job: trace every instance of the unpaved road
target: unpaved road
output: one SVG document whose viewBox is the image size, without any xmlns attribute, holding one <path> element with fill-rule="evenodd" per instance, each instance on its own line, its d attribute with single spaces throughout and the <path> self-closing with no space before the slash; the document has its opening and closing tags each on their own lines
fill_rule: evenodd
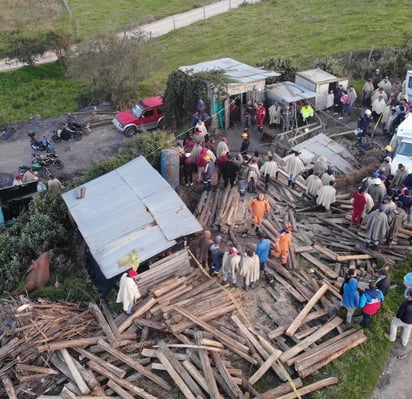
<svg viewBox="0 0 412 399">
<path fill-rule="evenodd" d="M 61 158 L 65 165 L 62 170 L 51 168 L 52 172 L 56 174 L 62 181 L 82 174 L 85 168 L 95 162 L 103 160 L 113 154 L 117 153 L 119 149 L 132 140 L 116 130 L 113 125 L 110 123 L 104 126 L 93 128 L 91 134 L 83 137 L 80 141 L 71 140 L 58 143 L 53 143 L 57 155 Z M 53 118 L 42 121 L 36 121 L 36 120 L 9 125 L 6 131 L 0 133 L 0 174 L 1 178 L 0 185 L 3 186 L 11 185 L 13 178 L 18 172 L 19 165 L 27 165 L 31 163 L 32 157 L 32 153 L 36 152 L 41 154 L 41 152 L 32 150 L 30 144 L 30 140 L 26 133 L 34 131 L 38 140 L 45 134 L 51 142 L 51 132 L 58 126 L 58 122 L 64 120 L 64 116 L 59 118 Z M 100 118 L 110 118 L 110 115 L 105 115 Z"/>
</svg>

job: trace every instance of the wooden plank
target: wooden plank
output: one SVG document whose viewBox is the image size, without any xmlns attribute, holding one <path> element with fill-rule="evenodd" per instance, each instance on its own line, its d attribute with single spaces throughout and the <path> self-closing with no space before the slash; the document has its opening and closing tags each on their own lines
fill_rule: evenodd
<svg viewBox="0 0 412 399">
<path fill-rule="evenodd" d="M 234 396 L 241 399 L 244 398 L 243 392 L 241 391 L 228 371 L 218 353 L 213 353 L 212 351 L 211 355 L 214 362 L 220 374 L 228 386 L 231 391 L 233 392 Z"/>
<path fill-rule="evenodd" d="M 202 368 L 209 390 L 210 397 L 220 399 L 221 397 L 214 377 L 213 372 L 207 352 L 204 350 L 199 350 L 198 352 Z M 198 344 L 202 338 L 202 332 L 195 332 L 195 339 Z"/>
<path fill-rule="evenodd" d="M 195 381 L 204 389 L 206 393 L 209 393 L 209 388 L 205 379 L 193 363 L 188 360 L 183 360 L 182 364 L 190 374 Z"/>
<path fill-rule="evenodd" d="M 241 344 L 234 339 L 224 334 L 220 331 L 210 325 L 199 318 L 195 316 L 186 310 L 180 307 L 176 307 L 176 311 L 184 316 L 190 320 L 194 323 L 200 326 L 205 330 L 209 332 L 219 339 L 225 343 L 229 344 L 230 346 L 238 348 L 242 351 L 247 353 L 250 349 L 246 346 Z"/>
<path fill-rule="evenodd" d="M 168 365 L 167 371 L 174 381 L 176 382 L 174 375 L 177 374 L 177 375 L 182 383 L 182 387 L 178 384 L 179 389 L 186 395 L 186 388 L 190 390 L 188 397 L 192 395 L 196 397 L 204 397 L 201 388 L 197 385 L 196 381 L 193 380 L 191 376 L 168 347 L 163 340 L 159 340 L 159 346 L 158 357 L 160 361 L 164 366 Z M 164 355 L 159 358 L 159 354 Z M 170 369 L 171 366 L 173 370 Z"/>
<path fill-rule="evenodd" d="M 335 279 L 338 277 L 337 273 L 328 266 L 315 257 L 308 253 L 301 253 L 300 255 L 307 260 L 317 267 L 330 278 Z"/>
<path fill-rule="evenodd" d="M 134 396 L 124 389 L 119 385 L 114 382 L 114 381 L 109 379 L 107 383 L 107 386 L 115 392 L 115 393 L 119 395 L 121 399 L 134 399 Z"/>
<path fill-rule="evenodd" d="M 295 388 L 295 389 L 299 388 L 303 386 L 303 382 L 300 378 L 296 378 L 296 379 L 291 380 L 291 382 L 287 382 L 267 391 L 262 393 L 259 395 L 259 399 L 273 399 L 277 398 L 282 395 L 284 395 L 290 392 Z"/>
<path fill-rule="evenodd" d="M 102 329 L 108 340 L 108 341 L 112 343 L 116 338 L 111 328 L 100 309 L 95 303 L 89 303 L 89 308 L 91 311 L 95 316 L 99 324 Z"/>
<path fill-rule="evenodd" d="M 337 317 L 327 323 L 322 326 L 315 332 L 297 344 L 292 347 L 287 351 L 282 354 L 279 359 L 283 362 L 286 362 L 289 366 L 292 362 L 287 362 L 294 357 L 310 345 L 315 342 L 338 326 L 342 324 L 343 320 Z"/>
<path fill-rule="evenodd" d="M 148 311 L 155 305 L 156 301 L 157 300 L 150 296 L 148 296 L 139 306 L 134 313 L 128 317 L 119 325 L 118 330 L 120 334 L 122 333 L 129 327 L 133 324 L 134 320 L 138 318 Z"/>
<path fill-rule="evenodd" d="M 162 349 L 160 349 L 158 355 L 158 357 L 160 361 L 163 365 L 174 382 L 183 394 L 187 399 L 195 399 L 196 397 L 186 384 L 179 374 L 173 367 L 168 358 L 165 354 Z"/>
<path fill-rule="evenodd" d="M 102 367 L 97 363 L 93 361 L 89 361 L 88 365 L 91 369 L 105 377 L 113 381 L 122 387 L 135 394 L 139 397 L 143 399 L 158 399 L 158 398 L 148 393 L 142 389 L 134 385 L 125 379 L 119 378 L 109 372 L 106 368 Z"/>
<path fill-rule="evenodd" d="M 73 377 L 73 380 L 83 395 L 88 394 L 89 394 L 91 390 L 90 389 L 87 385 L 73 361 L 73 360 L 67 350 L 68 349 L 61 349 L 60 352 L 62 354 L 65 361 Z"/>
<path fill-rule="evenodd" d="M 4 375 L 0 377 L 3 384 L 5 390 L 7 394 L 9 399 L 18 399 L 17 394 L 12 381 L 8 375 Z"/>
<path fill-rule="evenodd" d="M 124 378 L 126 376 L 127 372 L 111 363 L 106 361 L 99 356 L 97 356 L 86 350 L 81 348 L 75 347 L 76 348 L 72 348 L 81 355 L 90 360 L 92 360 L 108 370 L 111 373 L 115 375 L 120 378 Z"/>
<path fill-rule="evenodd" d="M 289 327 L 286 331 L 286 335 L 293 336 L 297 329 L 299 328 L 303 321 L 309 313 L 314 306 L 324 294 L 328 289 L 328 285 L 324 284 L 323 283 L 321 287 L 305 306 Z"/>
<path fill-rule="evenodd" d="M 94 337 L 74 339 L 56 342 L 38 346 L 36 346 L 37 351 L 40 353 L 47 351 L 51 352 L 56 351 L 63 349 L 95 345 L 98 341 L 107 338 L 104 336 L 96 336 Z"/>
<path fill-rule="evenodd" d="M 261 376 L 262 378 L 266 373 L 271 367 L 274 361 L 276 361 L 276 358 L 272 353 L 258 369 L 249 379 L 249 383 L 253 385 L 260 380 Z"/>
<path fill-rule="evenodd" d="M 98 346 L 102 348 L 113 356 L 134 369 L 152 381 L 160 386 L 164 389 L 168 391 L 172 388 L 170 385 L 160 377 L 153 373 L 149 370 L 130 357 L 123 353 L 113 348 L 103 340 L 98 340 Z"/>
<path fill-rule="evenodd" d="M 317 391 L 331 385 L 336 384 L 338 383 L 338 379 L 335 377 L 331 377 L 316 382 L 314 383 L 301 388 L 297 389 L 298 390 L 278 397 L 275 399 L 292 399 L 299 398 L 309 393 Z"/>
<path fill-rule="evenodd" d="M 53 375 L 59 374 L 56 370 L 49 368 L 19 363 L 16 366 L 16 370 L 19 371 L 25 371 L 42 374 Z"/>
</svg>

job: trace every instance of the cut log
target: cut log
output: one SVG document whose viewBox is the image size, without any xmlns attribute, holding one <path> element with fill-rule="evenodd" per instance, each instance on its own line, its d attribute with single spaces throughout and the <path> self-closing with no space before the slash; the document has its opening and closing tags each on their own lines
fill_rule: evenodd
<svg viewBox="0 0 412 399">
<path fill-rule="evenodd" d="M 286 332 L 287 335 L 292 336 L 293 336 L 297 329 L 299 328 L 303 321 L 309 313 L 314 306 L 324 294 L 328 289 L 328 285 L 324 284 L 321 287 L 305 306 L 296 318 L 289 327 Z"/>
</svg>

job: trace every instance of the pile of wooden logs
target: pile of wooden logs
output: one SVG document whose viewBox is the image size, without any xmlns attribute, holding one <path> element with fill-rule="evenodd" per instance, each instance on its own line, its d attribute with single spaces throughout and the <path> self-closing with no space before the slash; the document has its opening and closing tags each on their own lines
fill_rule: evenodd
<svg viewBox="0 0 412 399">
<path fill-rule="evenodd" d="M 2 347 L 0 351 L 0 376 L 9 398 L 85 398 L 89 397 L 148 398 L 173 398 L 177 396 L 176 388 L 187 398 L 240 398 L 261 397 L 294 398 L 337 382 L 337 378 L 329 378 L 310 384 L 304 384 L 303 379 L 367 338 L 362 331 L 352 329 L 342 333 L 340 327 L 342 320 L 337 317 L 329 318 L 326 307 L 337 297 L 336 289 L 326 281 L 322 285 L 306 282 L 305 296 L 313 295 L 310 299 L 300 298 L 303 307 L 300 312 L 291 305 L 293 294 L 282 286 L 275 290 L 269 285 L 263 291 L 267 296 L 261 303 L 269 318 L 264 326 L 253 314 L 245 314 L 243 308 L 247 293 L 236 288 L 225 289 L 199 269 L 182 270 L 160 283 L 148 284 L 148 294 L 138 301 L 131 316 L 122 314 L 115 318 L 104 304 L 100 307 L 92 303 L 86 308 L 66 303 L 32 302 L 24 297 L 2 301 L 2 312 L 8 315 L 9 327 L 2 337 Z M 259 394 L 257 384 L 268 372 L 277 387 Z M 293 277 L 285 270 L 284 280 Z M 143 283 L 145 276 L 149 271 L 141 274 Z M 277 265 L 272 265 L 276 274 Z"/>
</svg>

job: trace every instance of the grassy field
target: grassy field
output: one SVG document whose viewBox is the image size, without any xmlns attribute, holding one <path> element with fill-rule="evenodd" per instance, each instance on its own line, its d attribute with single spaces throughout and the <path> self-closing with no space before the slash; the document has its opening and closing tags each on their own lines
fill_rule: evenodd
<svg viewBox="0 0 412 399">
<path fill-rule="evenodd" d="M 212 3 L 214 0 L 154 0 L 150 1 L 120 0 L 115 1 L 109 0 L 66 0 L 67 8 L 62 0 L 1 0 L 0 5 L 0 40 L 3 33 L 19 27 L 36 31 L 45 29 L 68 29 L 81 38 L 88 37 L 111 28 L 122 29 L 144 23 L 151 22 L 158 19 L 207 4 Z"/>
<path fill-rule="evenodd" d="M 230 57 L 253 65 L 267 58 L 280 56 L 293 59 L 300 69 L 310 67 L 314 60 L 331 55 L 396 45 L 400 47 L 406 45 L 412 37 L 412 25 L 405 10 L 406 1 L 383 0 L 378 2 L 370 0 L 356 0 L 339 3 L 322 0 L 291 1 L 267 0 L 252 6 L 248 5 L 205 21 L 199 22 L 187 28 L 177 30 L 147 43 L 157 56 L 157 63 L 153 66 L 151 76 L 140 85 L 141 92 L 145 95 L 157 94 L 164 89 L 169 73 L 181 66 L 223 57 Z M 99 1 L 99 7 L 92 7 L 91 3 L 79 0 L 70 0 L 70 4 L 73 9 L 73 14 L 81 18 L 80 27 L 86 29 L 86 25 L 93 29 L 81 31 L 85 34 L 99 31 L 112 23 L 119 26 L 126 24 L 135 18 L 135 14 L 157 17 L 168 14 L 176 10 L 193 7 L 193 2 L 182 0 L 176 4 L 155 0 L 149 5 L 145 3 L 138 6 L 134 2 L 127 0 L 120 0 L 114 3 L 107 0 Z M 5 106 L 0 115 L 0 123 L 7 123 L 15 118 L 24 119 L 38 113 L 45 117 L 61 112 L 62 108 L 69 111 L 74 105 L 74 98 L 78 89 L 59 75 L 53 87 L 53 79 L 47 80 L 48 101 L 44 102 L 40 98 L 29 107 L 14 104 L 14 101 L 2 101 Z M 1 94 L 4 100 L 15 96 L 13 82 L 18 81 L 18 72 L 2 75 L 5 89 Z M 20 98 L 33 96 L 33 86 L 20 85 Z M 161 11 L 155 13 L 155 3 Z M 48 0 L 44 3 L 51 5 L 52 1 Z M 56 9 L 56 23 L 59 23 Z M 28 87 L 28 94 L 23 92 Z M 17 0 L 16 4 L 24 1 Z M 23 75 L 28 73 L 22 70 Z M 0 4 L 0 16 L 2 11 Z"/>
</svg>

